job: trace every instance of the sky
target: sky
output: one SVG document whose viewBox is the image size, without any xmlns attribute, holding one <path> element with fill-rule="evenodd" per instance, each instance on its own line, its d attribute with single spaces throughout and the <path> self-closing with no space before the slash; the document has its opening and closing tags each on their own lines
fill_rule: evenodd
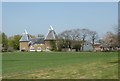
<svg viewBox="0 0 120 81">
<path fill-rule="evenodd" d="M 61 32 L 66 30 L 80 28 L 80 29 L 84 28 L 92 30 L 98 32 L 99 36 L 101 37 L 105 35 L 107 31 L 113 31 L 113 27 L 116 25 L 118 25 L 118 7 L 117 2 L 3 2 L 2 5 L 2 31 L 6 33 L 9 36 L 20 34 L 21 36 L 24 31 L 25 28 L 28 32 L 28 33 L 33 35 L 42 34 L 46 35 L 50 26 L 51 24 L 58 35 Z"/>
<path fill-rule="evenodd" d="M 0 1 L 0 32 L 2 29 L 2 3 Z"/>
</svg>

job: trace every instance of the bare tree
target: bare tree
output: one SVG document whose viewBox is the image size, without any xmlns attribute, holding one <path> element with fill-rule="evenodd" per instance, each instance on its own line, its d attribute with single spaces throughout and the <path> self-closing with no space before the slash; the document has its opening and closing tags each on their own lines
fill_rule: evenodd
<svg viewBox="0 0 120 81">
<path fill-rule="evenodd" d="M 98 37 L 98 35 L 96 31 L 90 31 L 90 35 L 89 33 L 90 37 L 93 47 L 94 50 L 94 48 L 95 41 Z"/>
<path fill-rule="evenodd" d="M 64 39 L 75 40 L 79 40 L 80 38 L 80 29 L 70 29 L 72 30 L 67 30 L 59 34 L 59 37 Z"/>
<path fill-rule="evenodd" d="M 84 43 L 86 39 L 90 32 L 90 30 L 88 29 L 81 29 L 80 31 L 80 35 L 83 42 L 82 45 L 82 52 L 84 48 Z"/>
<path fill-rule="evenodd" d="M 75 42 L 72 41 L 80 41 L 81 40 L 80 37 L 80 29 L 70 29 L 72 30 L 67 30 L 63 32 L 58 35 L 59 39 L 63 39 L 61 41 L 64 48 L 70 48 L 70 49 L 74 47 L 72 45 L 74 44 L 71 44 Z M 75 43 L 75 44 L 76 44 L 77 43 Z"/>
<path fill-rule="evenodd" d="M 58 33 L 59 42 L 60 40 L 59 45 L 63 45 L 61 46 L 58 47 L 69 48 L 70 47 L 70 43 L 69 43 L 71 38 L 69 34 L 70 34 L 71 31 L 69 30 L 67 30 L 63 32 L 59 34 Z"/>
<path fill-rule="evenodd" d="M 68 48 L 77 47 L 78 50 L 78 46 L 80 47 L 79 49 L 81 50 L 81 46 L 82 46 L 82 50 L 83 50 L 84 42 L 86 41 L 86 39 L 90 32 L 90 30 L 89 29 L 71 29 L 71 30 L 67 30 L 59 34 L 59 38 L 62 38 L 64 41 L 63 44 L 65 46 L 67 45 Z M 73 42 L 73 41 L 76 41 L 77 43 Z M 72 46 L 73 44 L 74 46 Z M 74 43 L 72 44 L 72 43 Z M 76 44 L 78 44 L 76 45 Z M 78 42 L 77 41 L 78 41 Z"/>
<path fill-rule="evenodd" d="M 90 29 L 70 29 L 72 30 L 67 30 L 59 34 L 58 36 L 60 39 L 64 39 L 62 41 L 64 46 L 67 48 L 71 48 L 74 47 L 78 50 L 79 49 L 83 51 L 84 47 L 84 43 L 88 40 L 89 36 L 91 40 L 92 38 L 93 45 L 94 47 L 94 42 L 98 34 L 96 33 L 98 32 L 93 31 L 88 30 Z M 81 48 L 78 48 L 79 47 Z"/>
</svg>

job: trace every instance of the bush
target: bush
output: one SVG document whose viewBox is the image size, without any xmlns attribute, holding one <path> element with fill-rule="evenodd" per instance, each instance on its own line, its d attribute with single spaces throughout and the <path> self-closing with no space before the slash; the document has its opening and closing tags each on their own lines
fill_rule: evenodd
<svg viewBox="0 0 120 81">
<path fill-rule="evenodd" d="M 13 47 L 8 47 L 8 51 L 7 49 L 8 52 L 13 52 L 14 51 Z"/>
<path fill-rule="evenodd" d="M 57 50 L 56 41 L 50 41 L 51 47 L 50 51 L 51 50 L 52 51 L 56 51 Z"/>
</svg>

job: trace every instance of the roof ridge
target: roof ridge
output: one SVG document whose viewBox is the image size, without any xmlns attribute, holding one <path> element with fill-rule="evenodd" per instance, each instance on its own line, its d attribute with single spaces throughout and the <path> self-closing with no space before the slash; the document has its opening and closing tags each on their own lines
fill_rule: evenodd
<svg viewBox="0 0 120 81">
<path fill-rule="evenodd" d="M 29 36 L 27 32 L 28 31 L 24 31 L 24 33 L 22 35 L 21 39 L 19 40 L 20 42 L 25 41 L 29 41 Z"/>
<path fill-rule="evenodd" d="M 51 24 L 47 34 L 45 38 L 45 40 L 56 40 L 56 36 L 57 36 L 54 30 L 53 31 L 53 26 L 52 28 Z"/>
</svg>

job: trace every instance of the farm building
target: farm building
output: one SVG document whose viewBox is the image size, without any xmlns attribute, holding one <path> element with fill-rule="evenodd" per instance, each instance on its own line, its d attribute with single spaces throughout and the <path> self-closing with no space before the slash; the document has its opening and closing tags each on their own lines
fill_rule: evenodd
<svg viewBox="0 0 120 81">
<path fill-rule="evenodd" d="M 55 32 L 56 31 L 54 31 L 52 26 L 50 26 L 50 28 L 45 38 L 41 37 L 33 38 L 31 38 L 27 32 L 27 31 L 24 32 L 20 40 L 19 39 L 20 45 L 20 51 L 48 51 L 52 49 L 52 47 L 50 43 L 54 42 L 56 45 L 57 47 L 57 41 L 56 43 L 57 39 L 57 36 Z"/>
<path fill-rule="evenodd" d="M 93 51 L 93 48 L 92 43 L 91 43 L 87 41 L 84 43 L 83 50 L 84 51 Z"/>
<path fill-rule="evenodd" d="M 44 37 L 31 38 L 29 34 L 28 34 L 26 30 L 25 31 L 22 35 L 21 39 L 19 40 L 20 44 L 20 51 L 48 51 L 53 50 L 53 47 L 57 49 L 56 50 L 60 49 L 58 48 L 59 46 L 59 42 L 60 42 L 57 35 L 52 26 L 51 25 L 46 36 Z M 112 51 L 115 49 L 113 48 L 109 47 L 102 44 L 98 42 L 99 43 L 95 42 L 93 47 L 93 44 L 91 42 L 87 41 L 86 41 L 83 46 L 83 50 L 82 51 L 104 51 L 109 50 L 107 51 Z M 61 51 L 76 51 L 76 49 L 74 48 L 69 48 L 71 47 L 63 48 L 63 46 Z M 71 44 L 72 47 L 74 47 L 74 43 L 76 42 L 77 44 L 77 41 L 74 41 L 73 45 Z M 81 51 L 81 46 L 82 45 L 80 45 L 79 49 L 80 47 L 79 51 Z M 116 49 L 118 48 L 114 48 Z"/>
</svg>

